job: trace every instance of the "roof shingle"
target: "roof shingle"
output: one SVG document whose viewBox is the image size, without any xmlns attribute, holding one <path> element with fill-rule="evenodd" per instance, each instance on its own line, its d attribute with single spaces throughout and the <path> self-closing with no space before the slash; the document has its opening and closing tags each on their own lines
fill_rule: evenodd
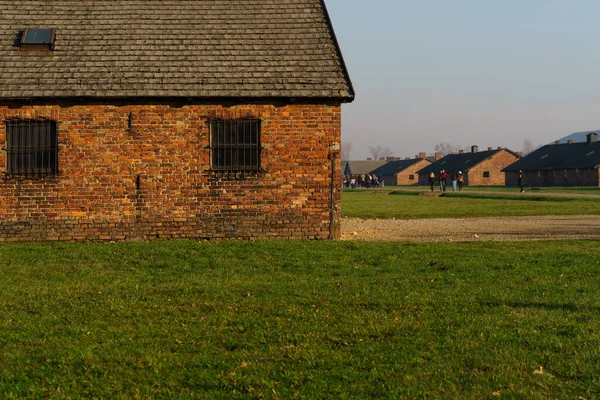
<svg viewBox="0 0 600 400">
<path fill-rule="evenodd" d="M 71 97 L 128 97 L 132 96 L 189 97 L 320 97 L 352 101 L 354 94 L 324 4 L 319 0 L 124 0 L 98 1 L 66 0 L 0 0 L 0 98 Z M 27 27 L 56 27 L 55 51 L 23 51 L 14 46 L 20 32 Z"/>
<path fill-rule="evenodd" d="M 449 154 L 437 161 L 418 171 L 418 173 L 427 175 L 432 172 L 436 174 L 443 169 L 447 172 L 451 172 L 452 170 L 459 171 L 467 171 L 476 165 L 502 151 L 511 151 L 507 149 L 496 149 L 492 150 L 475 152 L 470 152 L 458 154 Z"/>
<path fill-rule="evenodd" d="M 521 170 L 526 171 L 566 169 L 578 169 L 595 168 L 600 165 L 600 141 L 590 143 L 552 144 L 541 147 L 523 158 L 505 168 L 504 171 L 516 171 Z"/>
<path fill-rule="evenodd" d="M 428 161 L 424 159 L 414 158 L 416 159 L 402 160 L 398 160 L 390 161 L 372 171 L 372 173 L 378 176 L 393 176 L 411 166 L 421 161 Z"/>
</svg>

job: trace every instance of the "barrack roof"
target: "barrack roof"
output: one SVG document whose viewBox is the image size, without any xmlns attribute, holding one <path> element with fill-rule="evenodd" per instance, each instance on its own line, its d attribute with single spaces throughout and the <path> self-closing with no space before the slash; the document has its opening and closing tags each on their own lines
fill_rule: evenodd
<svg viewBox="0 0 600 400">
<path fill-rule="evenodd" d="M 122 0 L 101 1 L 80 0 L 0 0 L 0 98 L 96 97 L 279 98 L 320 98 L 348 102 L 354 100 L 354 92 L 324 2 L 317 0 Z M 53 50 L 32 51 L 19 48 L 19 36 L 25 28 L 55 28 L 56 36 Z"/>
</svg>

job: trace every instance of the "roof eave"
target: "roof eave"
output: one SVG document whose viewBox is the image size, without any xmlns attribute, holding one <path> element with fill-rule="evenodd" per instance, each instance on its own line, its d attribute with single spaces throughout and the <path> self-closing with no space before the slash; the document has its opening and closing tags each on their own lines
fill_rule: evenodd
<svg viewBox="0 0 600 400">
<path fill-rule="evenodd" d="M 348 86 L 349 95 L 347 103 L 354 101 L 355 97 L 355 92 L 348 70 L 338 41 L 333 26 L 327 7 L 324 0 L 320 0 L 321 5 L 323 10 L 323 13 L 335 47 L 336 53 L 340 61 L 341 66 L 343 74 Z"/>
<path fill-rule="evenodd" d="M 38 104 L 73 103 L 77 104 L 84 103 L 115 103 L 132 102 L 156 104 L 169 103 L 194 104 L 281 104 L 337 104 L 348 103 L 354 100 L 354 97 L 346 96 L 333 96 L 329 97 L 325 96 L 304 97 L 284 96 L 170 96 L 166 95 L 162 96 L 142 96 L 130 95 L 128 96 L 31 96 L 9 97 L 0 97 L 0 104 Z"/>
</svg>

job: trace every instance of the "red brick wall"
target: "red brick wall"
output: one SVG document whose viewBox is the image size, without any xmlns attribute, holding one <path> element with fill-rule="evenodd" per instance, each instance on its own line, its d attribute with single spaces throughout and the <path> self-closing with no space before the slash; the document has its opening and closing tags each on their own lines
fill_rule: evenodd
<svg viewBox="0 0 600 400">
<path fill-rule="evenodd" d="M 39 180 L 17 180 L 6 177 L 5 123 L 0 124 L 0 241 L 33 240 L 122 240 L 168 238 L 231 238 L 326 239 L 332 234 L 334 239 L 340 236 L 339 218 L 340 196 L 338 185 L 333 184 L 333 224 L 330 231 L 330 212 L 332 159 L 331 146 L 340 142 L 341 117 L 339 105 L 239 105 L 230 107 L 198 105 L 177 106 L 163 105 L 66 105 L 8 107 L 0 104 L 0 121 L 13 117 L 26 118 L 46 117 L 57 121 L 59 146 L 59 177 Z M 261 118 L 262 166 L 266 171 L 258 176 L 239 179 L 222 179 L 210 174 L 209 130 L 208 117 L 229 118 L 252 117 Z M 128 114 L 133 113 L 133 131 L 128 131 Z M 335 182 L 339 182 L 339 168 L 334 168 Z M 140 190 L 135 186 L 139 174 Z M 340 159 L 333 159 L 335 167 Z"/>
<path fill-rule="evenodd" d="M 431 164 L 429 161 L 423 159 L 414 164 L 400 172 L 396 175 L 396 185 L 419 185 L 419 176 L 417 172 Z M 410 181 L 410 175 L 414 175 L 414 179 Z"/>
<path fill-rule="evenodd" d="M 505 173 L 501 170 L 519 160 L 517 156 L 505 150 L 503 150 L 496 153 L 488 159 L 474 166 L 467 171 L 464 184 L 471 186 L 480 186 L 505 185 Z M 485 171 L 489 172 L 489 177 L 483 177 Z"/>
<path fill-rule="evenodd" d="M 524 184 L 526 187 L 535 186 L 600 186 L 600 178 L 598 168 L 593 169 L 565 169 L 555 170 L 533 171 L 524 171 Z M 518 172 L 512 171 L 506 173 L 506 186 L 518 186 Z"/>
</svg>

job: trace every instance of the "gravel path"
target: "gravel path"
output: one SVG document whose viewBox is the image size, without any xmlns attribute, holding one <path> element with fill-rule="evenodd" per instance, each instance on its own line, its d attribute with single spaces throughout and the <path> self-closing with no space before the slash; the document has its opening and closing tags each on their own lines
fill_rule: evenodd
<svg viewBox="0 0 600 400">
<path fill-rule="evenodd" d="M 389 241 L 407 241 L 426 242 L 449 241 L 516 241 L 539 240 L 584 239 L 600 239 L 600 216 L 587 216 L 544 216 L 522 217 L 498 217 L 443 219 L 374 219 L 342 218 L 342 240 Z"/>
</svg>

